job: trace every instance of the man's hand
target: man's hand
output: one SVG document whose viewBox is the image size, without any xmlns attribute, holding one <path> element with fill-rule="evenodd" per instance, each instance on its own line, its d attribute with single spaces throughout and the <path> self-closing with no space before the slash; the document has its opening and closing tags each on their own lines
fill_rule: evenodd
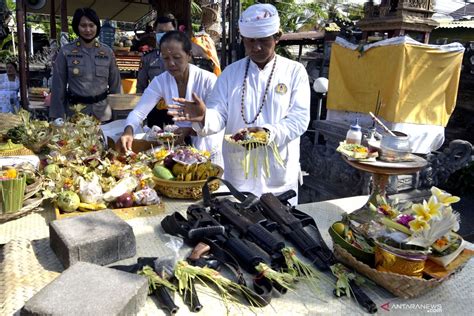
<svg viewBox="0 0 474 316">
<path fill-rule="evenodd" d="M 183 98 L 173 98 L 173 100 L 181 105 L 168 105 L 168 115 L 173 116 L 173 121 L 186 121 L 204 123 L 206 108 L 206 106 L 202 99 L 198 97 L 196 93 L 193 93 L 192 96 L 193 100 L 191 101 L 187 100 Z"/>
<path fill-rule="evenodd" d="M 119 151 L 120 152 L 125 152 L 125 153 L 132 150 L 132 145 L 134 137 L 133 136 L 133 129 L 131 126 L 127 126 L 124 131 L 124 132 L 120 138 L 118 148 L 115 149 Z"/>
<path fill-rule="evenodd" d="M 176 140 L 175 139 L 175 144 L 178 145 L 185 144 L 186 137 L 191 136 L 196 136 L 196 132 L 190 127 L 180 127 L 174 131 L 174 134 L 178 136 Z"/>
</svg>

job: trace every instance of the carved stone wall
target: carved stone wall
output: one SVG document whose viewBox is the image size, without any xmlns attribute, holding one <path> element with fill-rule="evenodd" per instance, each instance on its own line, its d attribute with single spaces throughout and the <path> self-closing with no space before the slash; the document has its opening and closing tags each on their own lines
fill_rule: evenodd
<svg viewBox="0 0 474 316">
<path fill-rule="evenodd" d="M 300 159 L 302 170 L 308 173 L 304 178 L 304 184 L 300 187 L 299 196 L 299 202 L 303 203 L 366 194 L 370 192 L 371 176 L 367 173 L 358 171 L 343 161 L 336 149 L 340 141 L 344 139 L 348 127 L 342 124 L 325 120 L 313 121 L 313 126 L 316 132 L 314 139 L 306 134 L 302 138 L 300 147 L 302 155 Z M 417 174 L 391 177 L 387 193 L 391 194 L 412 192 L 418 196 L 422 190 L 428 190 L 432 185 L 439 186 L 444 184 L 452 173 L 468 165 L 473 159 L 473 145 L 463 140 L 454 140 L 443 150 L 439 152 L 433 152 L 423 157 L 428 160 L 428 165 Z"/>
</svg>

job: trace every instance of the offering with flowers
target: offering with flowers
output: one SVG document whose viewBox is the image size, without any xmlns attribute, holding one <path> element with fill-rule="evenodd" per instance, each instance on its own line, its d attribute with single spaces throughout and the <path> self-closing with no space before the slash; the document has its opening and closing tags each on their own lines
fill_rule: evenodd
<svg viewBox="0 0 474 316">
<path fill-rule="evenodd" d="M 349 159 L 353 159 L 361 161 L 374 161 L 378 156 L 378 152 L 373 150 L 371 148 L 358 144 L 348 144 L 344 141 L 345 142 L 341 142 L 336 150 L 345 156 Z"/>
<path fill-rule="evenodd" d="M 285 164 L 281 157 L 277 146 L 275 142 L 271 141 L 270 133 L 267 129 L 255 127 L 239 129 L 236 133 L 227 135 L 224 136 L 225 141 L 231 144 L 238 146 L 243 147 L 242 168 L 247 179 L 250 173 L 251 165 L 253 165 L 253 176 L 255 177 L 259 176 L 259 165 L 263 166 L 263 172 L 265 177 L 270 177 L 270 161 L 269 154 L 273 154 L 274 160 L 280 167 L 285 168 Z M 261 157 L 265 158 L 259 163 Z"/>
<path fill-rule="evenodd" d="M 26 184 L 26 176 L 13 167 L 6 167 L 6 169 L 0 171 L 0 191 L 1 213 L 13 213 L 17 212 L 22 208 Z"/>
<path fill-rule="evenodd" d="M 180 146 L 172 149 L 162 148 L 154 153 L 154 157 L 156 160 L 153 170 L 155 176 L 160 179 L 182 181 L 191 181 L 206 180 L 208 177 L 217 175 L 218 169 L 211 162 L 210 157 L 210 153 L 206 151 L 201 151 L 189 146 Z"/>
<path fill-rule="evenodd" d="M 419 203 L 399 203 L 395 201 L 388 202 L 385 198 L 378 196 L 375 204 L 369 203 L 368 206 L 348 215 L 344 223 L 348 226 L 345 231 L 339 229 L 343 235 L 347 236 L 347 231 L 351 231 L 353 236 L 363 237 L 369 244 L 373 242 L 375 246 L 375 262 L 371 263 L 378 271 L 386 271 L 416 277 L 422 277 L 426 259 L 431 260 L 444 267 L 448 266 L 463 250 L 467 244 L 456 232 L 459 228 L 459 214 L 453 210 L 452 205 L 461 199 L 437 188 L 432 186 L 430 198 Z"/>
<path fill-rule="evenodd" d="M 154 152 L 152 156 L 154 163 L 153 171 L 156 188 L 162 194 L 170 198 L 193 199 L 198 199 L 202 197 L 202 188 L 207 179 L 212 176 L 220 177 L 223 173 L 223 169 L 219 166 L 211 162 L 210 153 L 206 151 L 201 151 L 189 146 L 179 146 L 181 147 L 167 148 L 163 147 Z M 211 191 L 216 190 L 220 184 L 218 180 L 209 181 L 209 187 Z"/>
<path fill-rule="evenodd" d="M 160 200 L 155 190 L 152 171 L 148 165 L 150 161 L 149 157 L 142 153 L 137 154 L 133 153 L 122 155 L 112 150 L 105 151 L 103 143 L 100 138 L 100 123 L 95 118 L 81 113 L 81 107 L 76 107 L 74 116 L 68 121 L 57 127 L 51 141 L 48 145 L 49 152 L 43 161 L 46 186 L 45 192 L 54 202 L 62 212 L 87 211 L 100 210 L 108 207 L 113 208 L 123 208 L 135 206 L 158 204 Z"/>
</svg>

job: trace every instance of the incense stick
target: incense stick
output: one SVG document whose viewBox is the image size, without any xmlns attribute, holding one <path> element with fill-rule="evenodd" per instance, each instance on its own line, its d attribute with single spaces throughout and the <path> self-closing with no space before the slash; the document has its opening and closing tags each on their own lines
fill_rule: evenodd
<svg viewBox="0 0 474 316">
<path fill-rule="evenodd" d="M 396 137 L 396 135 L 381 121 L 371 112 L 369 112 L 369 114 L 375 122 L 381 126 L 384 130 L 386 132 L 392 136 Z"/>
</svg>

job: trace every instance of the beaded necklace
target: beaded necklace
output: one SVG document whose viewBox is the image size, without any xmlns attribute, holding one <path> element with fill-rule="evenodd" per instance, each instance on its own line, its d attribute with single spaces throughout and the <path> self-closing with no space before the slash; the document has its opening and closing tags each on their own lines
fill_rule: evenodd
<svg viewBox="0 0 474 316">
<path fill-rule="evenodd" d="M 261 113 L 266 101 L 267 96 L 275 69 L 277 56 L 275 54 L 275 57 L 272 69 L 266 85 L 265 91 L 262 100 L 262 102 L 257 113 L 253 119 L 252 121 L 247 121 L 247 120 L 244 114 L 244 101 L 246 93 L 246 85 L 247 87 L 246 81 L 248 74 L 249 67 L 250 63 L 250 58 L 247 60 L 245 73 L 242 87 L 241 102 L 241 115 L 244 122 L 248 125 L 255 123 L 258 117 Z"/>
</svg>

